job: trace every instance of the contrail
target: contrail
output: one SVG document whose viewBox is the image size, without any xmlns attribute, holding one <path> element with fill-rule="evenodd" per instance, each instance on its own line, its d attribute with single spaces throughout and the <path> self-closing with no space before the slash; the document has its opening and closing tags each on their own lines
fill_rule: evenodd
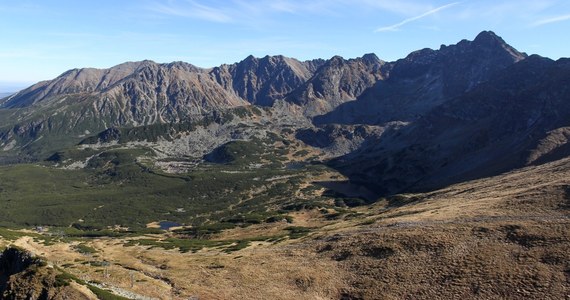
<svg viewBox="0 0 570 300">
<path fill-rule="evenodd" d="M 420 19 L 425 17 L 436 13 L 440 11 L 456 5 L 462 2 L 454 2 L 449 4 L 448 4 L 438 7 L 420 15 L 406 19 L 396 24 L 376 29 L 375 32 L 394 31 L 396 30 L 400 27 L 406 24 Z"/>
</svg>

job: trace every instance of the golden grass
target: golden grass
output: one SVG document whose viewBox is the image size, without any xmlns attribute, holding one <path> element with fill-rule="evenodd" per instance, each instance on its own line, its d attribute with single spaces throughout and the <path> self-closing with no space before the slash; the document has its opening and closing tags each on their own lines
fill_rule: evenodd
<svg viewBox="0 0 570 300">
<path fill-rule="evenodd" d="M 193 253 L 138 246 L 123 247 L 125 241 L 118 239 L 95 239 L 84 242 L 99 252 L 91 256 L 78 253 L 72 246 L 78 242 L 46 246 L 28 237 L 20 238 L 15 244 L 45 257 L 78 277 L 104 283 L 145 296 L 161 299 L 187 299 L 194 296 L 200 299 L 337 299 L 343 296 L 368 299 L 435 299 L 458 298 L 472 299 L 491 298 L 565 298 L 570 290 L 570 214 L 568 209 L 570 180 L 570 160 L 563 160 L 551 164 L 529 168 L 499 176 L 460 184 L 426 194 L 406 195 L 416 200 L 398 207 L 391 207 L 388 200 L 370 206 L 355 208 L 356 217 L 331 221 L 315 210 L 292 213 L 294 223 L 261 224 L 224 231 L 214 238 L 231 240 L 283 234 L 286 226 L 292 225 L 316 228 L 308 237 L 275 243 L 254 241 L 247 248 L 228 254 L 219 249 L 206 249 Z M 83 263 L 104 260 L 109 262 L 108 268 Z M 0 240 L 0 245 L 8 245 L 6 241 Z"/>
</svg>

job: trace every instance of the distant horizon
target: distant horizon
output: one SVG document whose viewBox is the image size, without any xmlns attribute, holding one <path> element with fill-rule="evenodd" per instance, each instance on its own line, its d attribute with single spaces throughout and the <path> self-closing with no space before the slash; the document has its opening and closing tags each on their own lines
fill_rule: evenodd
<svg viewBox="0 0 570 300">
<path fill-rule="evenodd" d="M 35 82 L 29 83 L 24 82 L 20 83 L 0 82 L 0 94 L 10 94 L 15 93 L 28 87 L 34 84 L 35 84 Z"/>
<path fill-rule="evenodd" d="M 248 56 L 283 55 L 301 60 L 324 59 L 337 55 L 347 58 L 359 57 L 366 53 L 374 53 L 382 60 L 393 61 L 404 57 L 411 52 L 425 47 L 436 49 L 442 44 L 454 44 L 463 39 L 472 40 L 480 31 L 489 30 L 494 32 L 519 51 L 555 59 L 569 56 L 570 41 L 563 38 L 570 29 L 570 1 L 556 0 L 486 0 L 474 1 L 432 0 L 428 1 L 410 0 L 395 1 L 389 0 L 253 0 L 249 1 L 233 0 L 129 0 L 121 1 L 103 0 L 96 2 L 64 0 L 6 0 L 0 3 L 0 26 L 5 43 L 0 51 L 0 92 L 9 89 L 20 89 L 40 81 L 53 79 L 68 70 L 76 68 L 108 68 L 129 61 L 151 60 L 160 63 L 183 61 L 205 69 L 237 62 Z"/>
</svg>

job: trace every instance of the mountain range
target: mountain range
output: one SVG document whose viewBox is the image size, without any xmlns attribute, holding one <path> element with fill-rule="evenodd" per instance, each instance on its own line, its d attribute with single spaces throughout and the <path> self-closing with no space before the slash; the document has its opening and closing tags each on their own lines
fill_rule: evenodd
<svg viewBox="0 0 570 300">
<path fill-rule="evenodd" d="M 206 69 L 183 62 L 160 64 L 151 61 L 129 62 L 107 69 L 76 69 L 67 71 L 53 80 L 40 82 L 0 101 L 0 160 L 5 163 L 44 160 L 63 150 L 81 147 L 112 147 L 118 144 L 133 147 L 149 147 L 174 160 L 181 157 L 206 158 L 231 141 L 244 141 L 276 135 L 290 142 L 302 143 L 325 154 L 320 161 L 342 172 L 354 183 L 365 186 L 380 195 L 432 189 L 467 180 L 495 175 L 525 166 L 545 163 L 568 156 L 570 152 L 570 62 L 567 58 L 556 61 L 535 55 L 529 56 L 516 50 L 493 32 L 483 31 L 473 41 L 463 40 L 454 45 L 418 50 L 397 61 L 385 62 L 372 53 L 353 59 L 338 57 L 302 61 L 282 56 L 248 57 L 237 63 Z"/>
</svg>

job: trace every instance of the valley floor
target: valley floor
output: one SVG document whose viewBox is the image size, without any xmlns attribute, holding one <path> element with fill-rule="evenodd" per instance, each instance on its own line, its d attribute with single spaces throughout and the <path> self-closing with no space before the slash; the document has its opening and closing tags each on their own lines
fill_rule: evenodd
<svg viewBox="0 0 570 300">
<path fill-rule="evenodd" d="M 548 164 L 524 169 L 499 176 L 460 184 L 426 194 L 403 195 L 368 206 L 353 208 L 351 213 L 336 220 L 325 220 L 321 213 L 309 210 L 298 213 L 293 224 L 316 228 L 304 237 L 274 241 L 252 241 L 244 248 L 228 252 L 226 248 L 205 248 L 196 252 L 183 252 L 134 243 L 136 239 L 168 240 L 169 234 L 120 239 L 104 238 L 73 240 L 57 243 L 46 243 L 30 236 L 18 237 L 10 241 L 5 238 L 0 245 L 14 244 L 46 258 L 51 263 L 78 278 L 132 299 L 454 299 L 569 299 L 570 293 L 570 158 Z M 284 224 L 275 223 L 227 230 L 218 235 L 218 239 L 268 234 Z M 84 291 L 85 298 L 97 298 L 90 291 Z"/>
</svg>

